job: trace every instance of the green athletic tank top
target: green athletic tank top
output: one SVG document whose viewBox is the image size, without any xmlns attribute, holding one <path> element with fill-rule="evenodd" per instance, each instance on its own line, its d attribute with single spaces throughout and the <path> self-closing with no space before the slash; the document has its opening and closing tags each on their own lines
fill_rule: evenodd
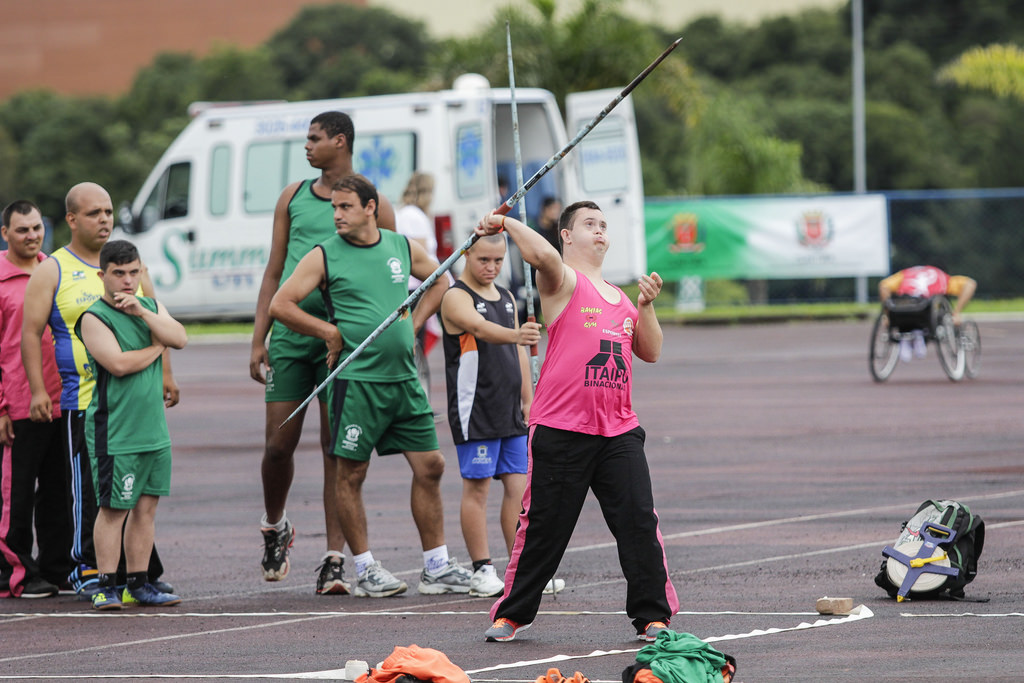
<svg viewBox="0 0 1024 683">
<path fill-rule="evenodd" d="M 317 246 L 323 251 L 327 286 L 325 296 L 329 321 L 337 325 L 342 335 L 344 346 L 339 362 L 368 337 L 408 296 L 408 280 L 410 275 L 411 257 L 408 240 L 402 235 L 386 230 L 379 230 L 380 240 L 371 246 L 356 246 L 337 236 Z M 340 373 L 340 378 L 374 382 L 396 382 L 417 378 L 414 357 L 414 339 L 411 315 L 396 321 L 362 351 L 360 355 Z"/>
<path fill-rule="evenodd" d="M 319 244 L 335 235 L 333 208 L 330 200 L 319 197 L 313 191 L 314 178 L 302 181 L 288 206 L 290 225 L 287 252 L 281 279 L 282 283 L 291 275 L 300 260 Z M 326 311 L 320 292 L 313 292 L 300 303 L 300 307 L 305 311 L 321 319 L 326 319 Z"/>
<path fill-rule="evenodd" d="M 170 443 L 163 402 L 162 358 L 158 358 L 143 370 L 118 378 L 102 367 L 89 353 L 89 361 L 94 369 L 96 380 L 91 401 L 86 411 L 86 437 L 90 451 L 99 457 L 105 455 L 136 454 L 168 447 Z M 101 298 L 90 306 L 83 315 L 95 315 L 113 332 L 123 351 L 147 348 L 151 343 L 150 329 L 142 319 L 119 311 Z M 153 313 L 157 311 L 156 300 L 146 297 L 139 297 L 139 302 Z M 81 335 L 81 318 L 76 325 L 76 333 Z"/>
</svg>

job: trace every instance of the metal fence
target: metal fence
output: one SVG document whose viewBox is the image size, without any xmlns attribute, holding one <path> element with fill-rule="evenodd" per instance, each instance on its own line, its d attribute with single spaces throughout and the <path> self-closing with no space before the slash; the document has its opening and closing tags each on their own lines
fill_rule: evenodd
<svg viewBox="0 0 1024 683">
<path fill-rule="evenodd" d="M 1011 189 L 895 191 L 884 192 L 888 203 L 892 271 L 920 264 L 936 265 L 951 274 L 966 274 L 978 281 L 978 299 L 998 299 L 1024 297 L 1024 187 Z M 778 303 L 801 302 L 851 301 L 857 299 L 856 282 L 850 278 L 750 281 L 745 283 L 750 301 Z M 867 293 L 869 300 L 876 300 L 878 278 L 869 278 Z M 708 292 L 709 304 L 716 297 Z"/>
<path fill-rule="evenodd" d="M 960 190 L 901 192 L 888 192 L 892 269 L 896 270 L 918 264 L 933 264 L 952 274 L 969 275 L 978 281 L 978 298 L 1024 297 L 1024 188 L 993 190 Z"/>
</svg>

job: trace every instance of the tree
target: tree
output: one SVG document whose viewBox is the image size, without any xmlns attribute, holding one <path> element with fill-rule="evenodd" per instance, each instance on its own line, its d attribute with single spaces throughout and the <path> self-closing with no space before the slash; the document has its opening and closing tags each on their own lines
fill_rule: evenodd
<svg viewBox="0 0 1024 683">
<path fill-rule="evenodd" d="M 291 97 L 298 99 L 314 99 L 344 97 L 408 90 L 416 83 L 426 77 L 432 42 L 424 25 L 420 22 L 407 19 L 382 8 L 364 8 L 346 4 L 334 3 L 326 5 L 310 6 L 300 11 L 290 24 L 273 36 L 267 44 L 270 60 L 280 72 L 285 87 Z"/>
<path fill-rule="evenodd" d="M 996 45 L 984 47 L 974 47 L 964 53 L 939 71 L 938 78 L 940 82 L 952 83 L 962 87 L 990 92 L 1000 97 L 1013 98 L 1024 102 L 1024 50 L 1014 45 Z"/>
</svg>

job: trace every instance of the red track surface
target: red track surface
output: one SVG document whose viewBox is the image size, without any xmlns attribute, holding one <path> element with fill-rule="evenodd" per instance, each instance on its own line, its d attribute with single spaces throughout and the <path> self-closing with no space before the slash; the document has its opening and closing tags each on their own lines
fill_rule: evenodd
<svg viewBox="0 0 1024 683">
<path fill-rule="evenodd" d="M 671 627 L 706 638 L 815 621 L 814 600 L 825 595 L 853 598 L 875 614 L 861 621 L 719 642 L 716 646 L 739 659 L 739 681 L 1024 680 L 1024 558 L 1024 322 L 981 321 L 985 358 L 979 379 L 957 383 L 948 382 L 935 357 L 900 366 L 885 385 L 872 382 L 867 367 L 869 323 L 785 324 L 752 327 L 668 328 L 663 359 L 652 367 L 637 361 L 634 403 L 648 434 L 648 448 L 671 573 L 683 604 Z M 509 644 L 483 643 L 490 600 L 416 594 L 421 552 L 408 509 L 408 468 L 400 456 L 374 460 L 365 491 L 374 554 L 410 584 L 409 595 L 379 600 L 314 595 L 315 571 L 324 547 L 320 460 L 315 444 L 316 419 L 306 426 L 288 511 L 298 530 L 289 578 L 278 584 L 264 583 L 259 573 L 261 497 L 259 475 L 263 428 L 262 388 L 247 378 L 248 342 L 213 344 L 196 341 L 173 360 L 183 402 L 168 413 L 175 447 L 173 493 L 159 505 L 157 539 L 170 579 L 185 599 L 179 607 L 99 615 L 72 597 L 0 601 L 0 677 L 264 677 L 342 669 L 349 658 L 380 662 L 397 645 L 434 646 L 467 672 L 527 660 L 638 648 L 623 608 L 625 589 L 609 534 L 594 501 L 588 502 L 559 573 L 569 586 L 557 599 L 546 597 L 534 627 Z M 910 602 L 897 605 L 872 583 L 882 552 L 921 500 L 944 497 L 966 501 L 988 524 L 986 547 L 968 596 L 991 598 L 988 603 Z M 582 671 L 594 681 L 618 681 L 633 651 L 551 663 L 538 662 L 472 674 L 473 680 L 532 681 L 550 666 Z M 451 456 L 444 484 L 449 549 L 465 559 L 457 518 L 460 483 L 447 424 L 440 424 L 441 448 Z M 443 382 L 438 351 L 433 352 L 433 404 L 443 411 Z M 492 549 L 501 567 L 504 561 L 493 494 Z"/>
</svg>

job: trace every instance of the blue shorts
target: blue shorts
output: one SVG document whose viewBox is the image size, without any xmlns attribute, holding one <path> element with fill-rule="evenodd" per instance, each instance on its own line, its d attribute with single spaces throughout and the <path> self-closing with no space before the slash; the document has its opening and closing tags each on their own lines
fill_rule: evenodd
<svg viewBox="0 0 1024 683">
<path fill-rule="evenodd" d="M 461 476 L 466 479 L 474 479 L 497 478 L 502 475 L 511 473 L 526 474 L 528 463 L 527 451 L 528 441 L 527 435 L 523 435 L 490 440 L 470 441 L 456 445 Z"/>
</svg>

